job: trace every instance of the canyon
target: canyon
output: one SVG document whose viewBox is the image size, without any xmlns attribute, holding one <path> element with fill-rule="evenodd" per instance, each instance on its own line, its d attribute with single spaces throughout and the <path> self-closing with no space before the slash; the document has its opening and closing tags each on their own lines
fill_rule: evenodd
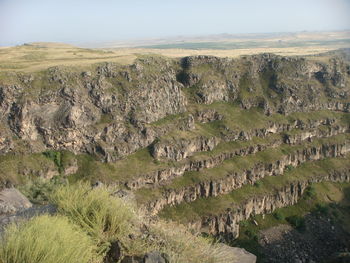
<svg viewBox="0 0 350 263">
<path fill-rule="evenodd" d="M 122 196 L 130 199 L 147 215 L 176 221 L 185 225 L 194 231 L 229 240 L 239 238 L 240 223 L 256 215 L 273 213 L 276 209 L 297 204 L 311 185 L 323 182 L 350 184 L 350 63 L 348 59 L 349 49 L 316 55 L 287 57 L 270 54 L 262 54 L 232 58 L 220 58 L 212 56 L 191 56 L 177 59 L 153 55 L 141 55 L 130 65 L 102 62 L 88 67 L 58 66 L 31 72 L 22 71 L 0 72 L 0 189 L 23 185 L 32 180 L 52 181 L 58 178 L 72 182 L 82 180 L 115 187 Z"/>
</svg>

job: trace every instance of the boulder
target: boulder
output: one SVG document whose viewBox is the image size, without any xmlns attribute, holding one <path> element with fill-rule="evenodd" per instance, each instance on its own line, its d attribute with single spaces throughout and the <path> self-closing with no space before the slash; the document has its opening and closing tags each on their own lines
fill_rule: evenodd
<svg viewBox="0 0 350 263">
<path fill-rule="evenodd" d="M 6 188 L 1 191 L 0 192 L 0 214 L 4 214 L 15 213 L 21 210 L 26 209 L 32 207 L 32 205 L 30 201 L 21 193 L 16 189 L 14 188 Z"/>
<path fill-rule="evenodd" d="M 122 263 L 169 263 L 169 260 L 167 255 L 166 254 L 155 251 L 148 253 L 143 256 L 139 257 L 140 256 L 128 256 L 124 258 L 121 262 Z"/>
<path fill-rule="evenodd" d="M 246 251 L 245 249 L 237 247 L 231 247 L 227 245 L 223 244 L 220 244 L 220 250 L 221 250 L 223 255 L 232 253 L 235 257 L 235 260 L 231 263 L 255 263 L 257 259 L 257 257 L 253 254 Z"/>
<path fill-rule="evenodd" d="M 155 252 L 149 252 L 151 253 L 147 253 L 144 258 L 143 263 L 169 263 L 167 256 L 163 253 Z"/>
<path fill-rule="evenodd" d="M 117 240 L 116 242 L 112 242 L 109 250 L 106 257 L 105 262 L 108 263 L 118 262 L 118 259 L 119 261 L 121 257 L 122 259 L 122 249 L 120 244 Z"/>
</svg>

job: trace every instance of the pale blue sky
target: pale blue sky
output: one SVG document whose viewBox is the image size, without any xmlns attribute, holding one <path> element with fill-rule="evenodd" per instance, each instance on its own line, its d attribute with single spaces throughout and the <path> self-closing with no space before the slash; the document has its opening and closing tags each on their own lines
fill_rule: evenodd
<svg viewBox="0 0 350 263">
<path fill-rule="evenodd" d="M 251 33 L 326 30 L 339 30 L 350 29 L 350 0 L 211 0 L 117 0 L 0 0 L 0 45 L 12 45 L 37 41 L 49 41 L 73 43 L 98 42 L 139 38 L 150 38 L 183 35 L 201 35 L 227 33 Z"/>
</svg>

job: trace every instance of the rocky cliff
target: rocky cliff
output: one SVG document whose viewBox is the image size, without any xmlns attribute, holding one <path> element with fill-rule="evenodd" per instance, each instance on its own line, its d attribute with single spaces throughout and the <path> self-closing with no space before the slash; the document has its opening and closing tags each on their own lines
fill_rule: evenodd
<svg viewBox="0 0 350 263">
<path fill-rule="evenodd" d="M 1 117 L 0 150 L 2 154 L 19 151 L 40 152 L 46 149 L 67 150 L 77 153 L 87 153 L 95 155 L 105 161 L 115 161 L 142 148 L 149 146 L 161 136 L 175 129 L 186 130 L 194 129 L 194 115 L 197 121 L 202 123 L 223 119 L 222 115 L 212 109 L 201 110 L 193 106 L 219 102 L 237 103 L 242 109 L 261 108 L 267 116 L 275 113 L 288 114 L 298 111 L 311 111 L 324 109 L 349 112 L 349 66 L 346 62 L 336 57 L 323 60 L 288 57 L 281 57 L 270 54 L 264 54 L 236 59 L 227 59 L 205 56 L 187 57 L 179 61 L 158 57 L 140 57 L 133 65 L 125 66 L 110 63 L 97 65 L 88 71 L 80 71 L 74 68 L 54 67 L 41 72 L 27 73 L 2 73 L 0 79 L 0 113 Z M 215 138 L 200 138 L 196 141 L 186 142 L 177 141 L 177 150 L 160 143 L 154 144 L 153 153 L 156 158 L 167 156 L 175 159 L 186 158 L 185 152 L 190 151 L 210 150 L 220 141 Z M 166 116 L 178 115 L 177 122 L 162 121 Z M 248 136 L 242 132 L 241 137 Z M 160 125 L 152 125 L 158 121 Z"/>
<path fill-rule="evenodd" d="M 149 212 L 156 214 L 163 208 L 168 205 L 175 205 L 184 202 L 192 202 L 199 198 L 216 196 L 228 193 L 247 184 L 253 184 L 266 176 L 275 176 L 282 175 L 285 171 L 308 161 L 320 160 L 325 158 L 342 156 L 347 154 L 350 150 L 350 141 L 346 140 L 339 144 L 335 144 L 325 141 L 323 145 L 315 146 L 310 145 L 303 148 L 297 147 L 290 147 L 287 154 L 277 151 L 269 153 L 271 157 L 264 156 L 266 150 L 253 156 L 257 160 L 253 164 L 247 165 L 252 156 L 248 156 L 241 158 L 235 158 L 238 162 L 242 159 L 248 160 L 246 167 L 239 169 L 232 168 L 221 174 L 215 174 L 215 176 L 213 171 L 207 170 L 212 176 L 204 174 L 193 183 L 189 182 L 181 187 L 171 184 L 163 187 L 161 194 L 157 199 L 153 192 L 152 199 L 146 206 Z M 141 191 L 142 193 L 140 203 L 144 200 L 145 193 Z M 149 191 L 153 191 L 151 188 Z"/>
<path fill-rule="evenodd" d="M 333 54 L 305 57 L 283 57 L 270 54 L 261 54 L 234 59 L 206 56 L 196 56 L 174 59 L 157 56 L 139 56 L 132 65 L 121 65 L 110 63 L 100 63 L 90 67 L 55 67 L 39 72 L 0 72 L 0 188 L 18 185 L 40 178 L 47 181 L 61 179 L 74 181 L 82 179 L 109 185 L 119 189 L 118 194 L 135 201 L 145 212 L 181 222 L 199 231 L 234 239 L 239 235 L 239 222 L 248 219 L 251 215 L 269 213 L 277 208 L 295 204 L 311 183 L 323 181 L 349 182 L 350 120 L 350 65 L 347 59 Z"/>
<path fill-rule="evenodd" d="M 266 214 L 273 212 L 275 209 L 292 205 L 297 203 L 302 196 L 304 192 L 310 184 L 324 181 L 339 182 L 349 182 L 350 178 L 349 175 L 350 169 L 346 169 L 341 171 L 334 171 L 328 174 L 321 174 L 316 177 L 312 177 L 307 180 L 303 180 L 285 185 L 282 189 L 276 189 L 276 191 L 270 195 L 260 196 L 246 200 L 239 206 L 234 206 L 227 212 L 217 216 L 209 217 L 204 218 L 202 221 L 196 222 L 191 224 L 192 227 L 198 230 L 205 229 L 205 231 L 214 235 L 222 235 L 229 239 L 232 238 L 237 238 L 239 234 L 239 222 L 245 220 L 249 219 L 251 215 Z"/>
<path fill-rule="evenodd" d="M 239 234 L 239 222 L 249 219 L 253 215 L 272 213 L 275 209 L 296 204 L 310 184 L 324 181 L 337 182 L 349 182 L 350 178 L 349 153 L 346 158 L 341 158 L 338 160 L 335 158 L 325 161 L 317 161 L 313 163 L 308 163 L 284 174 L 282 179 L 267 178 L 261 181 L 262 185 L 258 190 L 256 186 L 247 186 L 235 191 L 230 194 L 223 195 L 209 199 L 201 199 L 193 202 L 193 204 L 183 204 L 174 208 L 168 208 L 162 212 L 162 216 L 175 218 L 177 220 L 187 224 L 192 228 L 198 231 L 203 231 L 215 235 L 221 236 L 229 240 L 233 238 L 237 238 Z M 279 182 L 271 185 L 274 180 Z M 203 206 L 206 202 L 207 207 Z"/>
</svg>

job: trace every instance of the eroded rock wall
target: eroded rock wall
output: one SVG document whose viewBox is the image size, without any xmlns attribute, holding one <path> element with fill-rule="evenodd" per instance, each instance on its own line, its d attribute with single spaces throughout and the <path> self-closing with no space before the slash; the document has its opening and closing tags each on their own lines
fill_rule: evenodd
<svg viewBox="0 0 350 263">
<path fill-rule="evenodd" d="M 228 172 L 225 177 L 208 179 L 196 184 L 189 185 L 178 189 L 169 189 L 163 192 L 162 196 L 158 199 L 154 199 L 150 202 L 146 204 L 146 210 L 152 214 L 156 214 L 163 208 L 168 205 L 176 205 L 185 202 L 192 202 L 199 198 L 208 197 L 212 197 L 228 193 L 247 184 L 253 184 L 257 181 L 267 176 L 280 176 L 288 169 L 295 167 L 305 162 L 320 160 L 326 158 L 343 156 L 349 152 L 350 152 L 350 142 L 346 141 L 338 144 L 327 144 L 318 146 L 306 147 L 301 149 L 297 149 L 290 153 L 281 156 L 272 162 L 257 162 L 251 167 L 238 172 L 234 171 Z"/>
<path fill-rule="evenodd" d="M 347 62 L 335 57 L 323 62 L 301 58 L 284 57 L 268 54 L 264 54 L 232 59 L 203 56 L 186 57 L 180 61 L 157 57 L 140 57 L 133 65 L 123 66 L 111 63 L 100 64 L 91 70 L 82 72 L 63 67 L 53 67 L 41 72 L 27 73 L 12 73 L 0 80 L 0 153 L 19 152 L 18 140 L 27 142 L 25 152 L 40 152 L 47 149 L 60 150 L 67 150 L 77 153 L 87 153 L 95 155 L 105 161 L 115 161 L 151 144 L 162 135 L 178 128 L 189 129 L 193 128 L 192 124 L 152 126 L 152 123 L 159 121 L 168 116 L 181 114 L 191 110 L 190 104 L 209 104 L 215 102 L 223 102 L 238 103 L 245 109 L 256 107 L 262 108 L 266 114 L 280 113 L 287 114 L 297 111 L 310 111 L 322 109 L 349 112 L 349 74 Z M 169 157 L 177 160 L 189 156 L 192 151 L 211 149 L 218 139 L 205 139 L 188 147 L 184 143 L 172 148 L 168 145 L 156 144 L 154 152 L 155 157 Z M 193 112 L 197 121 L 203 123 L 213 120 L 219 120 L 223 117 L 214 110 Z M 223 140 L 231 140 L 237 136 L 250 138 L 246 131 L 238 135 L 234 133 Z"/>
<path fill-rule="evenodd" d="M 329 174 L 319 174 L 318 176 L 304 180 L 293 182 L 281 188 L 276 190 L 273 194 L 261 195 L 246 200 L 241 204 L 237 206 L 233 204 L 233 206 L 226 212 L 218 215 L 202 218 L 202 220 L 190 223 L 190 227 L 199 231 L 204 231 L 213 235 L 220 235 L 227 238 L 237 238 L 239 234 L 239 221 L 246 220 L 252 215 L 272 213 L 275 209 L 296 204 L 303 194 L 306 189 L 310 184 L 324 181 L 339 182 L 350 182 L 350 168 L 339 171 L 335 171 Z"/>
</svg>

